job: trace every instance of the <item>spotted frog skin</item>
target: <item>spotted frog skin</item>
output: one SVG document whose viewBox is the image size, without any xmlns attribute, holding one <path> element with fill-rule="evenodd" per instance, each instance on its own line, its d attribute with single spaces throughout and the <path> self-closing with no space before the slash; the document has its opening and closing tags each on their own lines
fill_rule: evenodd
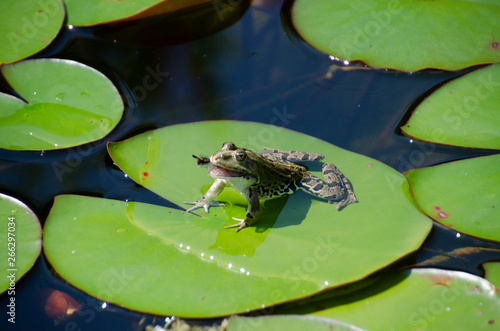
<svg viewBox="0 0 500 331">
<path fill-rule="evenodd" d="M 195 157 L 198 165 L 208 164 L 208 174 L 216 179 L 213 184 L 202 198 L 195 202 L 183 202 L 194 205 L 187 212 L 203 207 L 207 213 L 210 206 L 222 206 L 224 205 L 214 200 L 222 191 L 226 185 L 232 186 L 248 200 L 248 208 L 244 219 L 232 218 L 240 222 L 224 228 L 236 228 L 236 232 L 254 223 L 258 218 L 260 210 L 259 200 L 291 194 L 299 188 L 317 197 L 325 199 L 330 203 L 337 202 L 336 208 L 339 210 L 352 203 L 358 202 L 349 181 L 336 166 L 330 163 L 324 163 L 322 169 L 325 181 L 309 173 L 305 167 L 293 162 L 316 161 L 321 161 L 325 156 L 315 153 L 306 153 L 294 151 L 282 151 L 264 147 L 258 154 L 246 149 L 237 147 L 231 142 L 227 142 L 222 145 L 221 150 L 208 158 Z"/>
</svg>

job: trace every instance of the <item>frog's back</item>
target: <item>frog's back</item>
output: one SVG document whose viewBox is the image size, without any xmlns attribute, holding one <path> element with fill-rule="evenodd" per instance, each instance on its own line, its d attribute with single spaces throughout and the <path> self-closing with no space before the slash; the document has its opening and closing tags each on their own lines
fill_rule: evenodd
<svg viewBox="0 0 500 331">
<path fill-rule="evenodd" d="M 281 196 L 291 194 L 299 188 L 299 184 L 308 174 L 307 169 L 300 165 L 291 162 L 278 160 L 258 155 L 262 158 L 258 172 L 258 176 L 259 180 L 253 186 L 255 190 L 259 193 L 259 197 L 262 199 L 272 198 Z"/>
</svg>

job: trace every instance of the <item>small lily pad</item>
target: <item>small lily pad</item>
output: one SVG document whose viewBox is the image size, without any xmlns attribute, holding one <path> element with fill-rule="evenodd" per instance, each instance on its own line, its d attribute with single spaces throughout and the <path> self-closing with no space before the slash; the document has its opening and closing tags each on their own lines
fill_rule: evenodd
<svg viewBox="0 0 500 331">
<path fill-rule="evenodd" d="M 83 144 L 103 138 L 118 124 L 124 109 L 123 102 L 116 87 L 101 73 L 94 69 L 75 61 L 55 59 L 35 59 L 2 66 L 1 71 L 8 82 L 13 88 L 24 100 L 15 97 L 4 93 L 0 93 L 0 147 L 5 149 L 24 150 L 48 150 L 65 148 Z"/>
<path fill-rule="evenodd" d="M 411 270 L 383 275 L 375 284 L 362 290 L 321 301 L 298 308 L 288 309 L 292 313 L 312 313 L 313 315 L 331 318 L 355 325 L 370 330 L 447 330 L 451 329 L 470 330 L 494 330 L 500 322 L 499 314 L 500 308 L 500 293 L 493 285 L 483 278 L 463 272 L 435 269 L 413 269 Z"/>
<path fill-rule="evenodd" d="M 312 316 L 290 315 L 277 315 L 273 316 L 246 317 L 238 316 L 234 316 L 230 318 L 227 327 L 227 331 L 252 330 L 287 330 L 291 331 L 295 330 L 299 331 L 306 330 L 329 331 L 333 330 L 338 331 L 361 331 L 364 329 L 338 321 L 326 318 Z"/>
<path fill-rule="evenodd" d="M 33 0 L 2 0 L 0 3 L 0 64 L 15 62 L 30 56 L 38 52 L 48 46 L 51 41 L 55 38 L 62 26 L 65 15 L 64 6 L 62 0 L 49 0 L 45 1 Z"/>
<path fill-rule="evenodd" d="M 407 171 L 405 175 L 410 183 L 410 189 L 417 203 L 425 213 L 435 220 L 450 228 L 467 234 L 483 238 L 500 241 L 500 196 L 498 188 L 500 187 L 500 155 L 493 155 L 462 160 L 431 167 Z"/>
<path fill-rule="evenodd" d="M 466 1 L 412 1 L 408 0 L 396 1 L 367 0 L 354 2 L 341 0 L 296 0 L 292 9 L 293 24 L 301 36 L 312 45 L 322 51 L 344 60 L 360 60 L 373 67 L 392 68 L 407 71 L 414 71 L 426 68 L 435 68 L 449 70 L 455 70 L 480 64 L 500 62 L 500 4 L 495 1 L 470 0 Z"/>
<path fill-rule="evenodd" d="M 89 26 L 123 20 L 134 20 L 162 14 L 179 10 L 200 4 L 209 2 L 215 0 L 160 0 L 126 1 L 89 0 L 87 1 L 71 0 L 65 0 L 68 16 L 68 24 L 76 26 Z"/>
<path fill-rule="evenodd" d="M 40 224 L 38 219 L 30 208 L 20 201 L 7 195 L 0 193 L 0 245 L 2 248 L 0 251 L 0 265 L 2 269 L 0 283 L 0 293 L 6 291 L 13 284 L 10 282 L 16 282 L 32 267 L 39 255 L 41 250 L 41 239 L 42 233 Z"/>
<path fill-rule="evenodd" d="M 443 144 L 465 147 L 469 147 L 493 149 L 500 149 L 500 113 L 497 108 L 500 103 L 500 65 L 496 64 L 469 73 L 444 85 L 434 92 L 415 109 L 407 124 L 401 128 L 406 134 L 417 139 Z"/>
</svg>

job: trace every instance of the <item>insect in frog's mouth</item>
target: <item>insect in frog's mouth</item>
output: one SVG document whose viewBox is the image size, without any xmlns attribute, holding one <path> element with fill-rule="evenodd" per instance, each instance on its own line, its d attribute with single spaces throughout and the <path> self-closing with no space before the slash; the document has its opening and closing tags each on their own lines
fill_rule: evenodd
<svg viewBox="0 0 500 331">
<path fill-rule="evenodd" d="M 210 164 L 208 167 L 208 173 L 211 177 L 218 178 L 237 177 L 241 177 L 245 175 L 244 173 L 239 172 L 220 167 Z"/>
</svg>

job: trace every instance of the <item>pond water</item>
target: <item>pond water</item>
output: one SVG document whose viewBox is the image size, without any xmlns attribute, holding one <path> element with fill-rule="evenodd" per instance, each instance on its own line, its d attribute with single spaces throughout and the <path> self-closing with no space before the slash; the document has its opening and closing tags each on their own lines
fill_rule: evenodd
<svg viewBox="0 0 500 331">
<path fill-rule="evenodd" d="M 462 158 L 492 154 L 486 151 L 440 146 L 412 140 L 402 135 L 399 128 L 408 117 L 412 108 L 430 92 L 445 82 L 466 72 L 445 72 L 430 70 L 414 73 L 406 73 L 368 68 L 361 64 L 339 61 L 317 51 L 303 42 L 294 32 L 286 8 L 282 10 L 281 1 L 253 1 L 246 11 L 245 1 L 229 1 L 224 10 L 213 10 L 198 20 L 183 16 L 181 28 L 171 29 L 177 19 L 170 16 L 146 25 L 129 26 L 125 34 L 116 27 L 109 29 L 66 28 L 50 46 L 34 58 L 51 57 L 76 60 L 99 70 L 112 80 L 119 89 L 126 104 L 125 116 L 112 133 L 103 139 L 83 146 L 58 151 L 30 152 L 0 151 L 0 191 L 24 201 L 39 217 L 42 224 L 47 217 L 55 196 L 61 194 L 80 194 L 114 199 L 139 201 L 178 208 L 169 202 L 134 183 L 113 164 L 106 150 L 106 141 L 119 141 L 145 131 L 174 124 L 206 120 L 230 119 L 275 124 L 316 137 L 343 148 L 381 161 L 401 172 Z M 75 289 L 56 276 L 42 256 L 37 261 L 33 269 L 18 283 L 16 296 L 17 310 L 16 329 L 94 330 L 101 329 L 140 330 L 156 318 L 103 303 Z M 432 266 L 460 270 L 482 275 L 479 264 L 499 256 L 479 250 L 459 258 L 447 253 L 461 247 L 499 247 L 491 243 L 463 235 L 436 225 L 433 232 L 421 250 L 400 262 L 398 266 L 410 266 L 427 261 L 434 256 L 449 255 L 450 259 Z M 68 293 L 83 307 L 77 316 L 56 325 L 44 312 L 45 301 L 52 288 Z M 1 92 L 12 93 L 4 81 L 0 87 Z M 0 306 L 6 307 L 8 297 L 4 294 L 0 299 Z M 184 140 L 180 137 L 175 143 L 182 149 Z M 272 137 L 258 137 L 263 141 L 272 141 Z M 0 325 L 6 324 L 6 318 L 1 318 Z M 160 324 L 164 317 L 155 319 Z"/>
</svg>

